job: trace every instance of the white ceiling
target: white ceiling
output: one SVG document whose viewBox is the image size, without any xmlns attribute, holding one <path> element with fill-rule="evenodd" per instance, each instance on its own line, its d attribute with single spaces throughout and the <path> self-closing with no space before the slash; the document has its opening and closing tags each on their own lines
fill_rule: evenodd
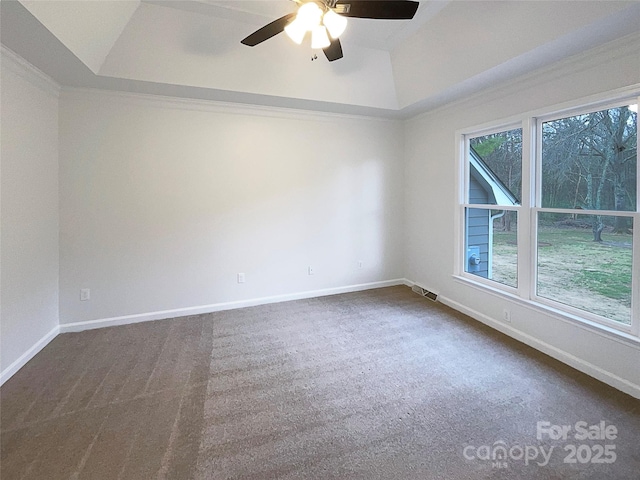
<svg viewBox="0 0 640 480">
<path fill-rule="evenodd" d="M 101 88 L 215 100 L 393 117 L 411 115 L 623 36 L 637 34 L 640 29 L 640 1 L 423 1 L 413 21 L 351 19 L 342 40 L 345 58 L 329 63 L 319 51 L 317 60 L 310 61 L 314 53 L 308 45 L 297 46 L 282 34 L 252 48 L 240 44 L 240 40 L 265 24 L 296 9 L 295 3 L 289 0 L 119 0 L 1 0 L 0 5 L 0 33 L 3 44 L 64 85 Z"/>
<path fill-rule="evenodd" d="M 228 0 L 224 1 L 212 0 L 141 0 L 145 3 L 168 6 L 172 8 L 185 10 L 219 17 L 254 25 L 257 29 L 273 20 L 296 10 L 296 3 L 292 0 Z M 414 33 L 440 10 L 453 0 L 439 0 L 437 1 L 422 1 L 415 16 L 410 22 L 402 21 L 384 21 L 368 19 L 349 19 L 348 29 L 345 33 L 350 41 L 361 46 L 390 51 L 410 35 Z"/>
</svg>

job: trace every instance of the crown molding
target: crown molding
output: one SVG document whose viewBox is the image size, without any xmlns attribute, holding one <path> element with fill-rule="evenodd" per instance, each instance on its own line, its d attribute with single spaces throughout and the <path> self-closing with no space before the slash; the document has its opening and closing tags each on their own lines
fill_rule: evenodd
<svg viewBox="0 0 640 480">
<path fill-rule="evenodd" d="M 3 68 L 7 68 L 12 72 L 16 74 L 44 92 L 53 96 L 59 98 L 61 91 L 61 87 L 57 82 L 4 45 L 0 44 L 1 63 Z"/>
<path fill-rule="evenodd" d="M 63 99 L 71 100 L 79 97 L 92 98 L 101 97 L 124 103 L 159 108 L 165 108 L 206 112 L 235 115 L 247 115 L 274 118 L 281 118 L 299 120 L 307 120 L 312 119 L 316 121 L 333 122 L 337 120 L 348 121 L 364 121 L 400 124 L 400 119 L 373 116 L 317 111 L 274 106 L 267 106 L 200 99 L 121 91 L 78 87 L 69 87 L 63 86 L 61 95 Z"/>
</svg>

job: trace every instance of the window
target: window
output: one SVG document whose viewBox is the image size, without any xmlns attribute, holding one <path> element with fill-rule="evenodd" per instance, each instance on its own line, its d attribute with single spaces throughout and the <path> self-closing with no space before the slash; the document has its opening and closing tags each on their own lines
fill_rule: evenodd
<svg viewBox="0 0 640 480">
<path fill-rule="evenodd" d="M 512 287 L 517 287 L 517 238 L 516 234 L 519 199 L 521 192 L 522 151 L 522 128 L 518 128 L 469 138 L 466 182 L 469 201 L 475 208 L 467 208 L 465 212 L 466 236 L 465 240 L 466 252 L 465 271 L 479 277 L 490 279 Z"/>
<path fill-rule="evenodd" d="M 637 211 L 637 113 L 626 105 L 538 121 L 541 140 L 540 165 L 540 208 L 537 213 L 537 229 L 538 241 L 536 285 L 537 295 L 626 325 L 631 325 L 633 216 L 630 212 Z"/>
<path fill-rule="evenodd" d="M 461 260 L 457 268 L 458 275 L 479 284 L 490 286 L 517 295 L 526 301 L 580 318 L 597 322 L 638 335 L 640 303 L 640 250 L 634 241 L 640 228 L 640 212 L 638 202 L 637 97 L 630 97 L 604 104 L 567 110 L 561 114 L 547 114 L 523 118 L 517 123 L 504 128 L 462 134 L 464 181 L 461 185 Z"/>
</svg>

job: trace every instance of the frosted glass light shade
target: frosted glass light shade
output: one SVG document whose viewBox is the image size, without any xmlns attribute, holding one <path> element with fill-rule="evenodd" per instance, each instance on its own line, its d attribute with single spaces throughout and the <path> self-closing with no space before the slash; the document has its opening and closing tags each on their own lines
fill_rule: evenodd
<svg viewBox="0 0 640 480">
<path fill-rule="evenodd" d="M 303 23 L 296 18 L 293 22 L 289 23 L 285 28 L 285 32 L 297 45 L 301 44 L 307 31 L 307 29 Z"/>
<path fill-rule="evenodd" d="M 301 44 L 307 31 L 313 31 L 313 29 L 319 26 L 323 15 L 322 9 L 314 2 L 308 2 L 299 7 L 295 20 L 285 27 L 286 34 L 297 44 Z"/>
<path fill-rule="evenodd" d="M 308 30 L 312 30 L 315 26 L 319 25 L 323 14 L 322 10 L 315 2 L 309 2 L 302 5 L 298 10 L 296 17 L 296 21 L 298 21 Z"/>
<path fill-rule="evenodd" d="M 323 19 L 323 23 L 327 29 L 331 37 L 334 39 L 338 38 L 344 31 L 347 25 L 347 18 L 344 17 L 337 14 L 332 10 L 328 10 L 324 15 Z"/>
<path fill-rule="evenodd" d="M 311 44 L 312 49 L 323 49 L 329 46 L 331 43 L 327 33 L 327 29 L 321 25 L 317 25 L 312 31 L 312 46 Z"/>
</svg>

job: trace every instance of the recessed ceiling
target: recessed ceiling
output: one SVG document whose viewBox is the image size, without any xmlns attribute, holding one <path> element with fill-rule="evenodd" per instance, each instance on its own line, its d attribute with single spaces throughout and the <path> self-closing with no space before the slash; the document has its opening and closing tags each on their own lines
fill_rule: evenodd
<svg viewBox="0 0 640 480">
<path fill-rule="evenodd" d="M 633 1 L 569 1 L 547 2 L 525 1 L 422 1 L 415 18 L 409 21 L 351 19 L 342 40 L 344 58 L 330 63 L 321 54 L 315 61 L 309 45 L 296 46 L 283 34 L 252 48 L 240 44 L 240 40 L 263 25 L 297 9 L 291 0 L 235 1 L 200 0 L 84 1 L 4 0 L 0 2 L 2 43 L 63 85 L 100 88 L 267 105 L 393 117 L 411 115 L 499 82 L 626 35 L 637 34 L 640 23 L 640 3 Z"/>
</svg>

